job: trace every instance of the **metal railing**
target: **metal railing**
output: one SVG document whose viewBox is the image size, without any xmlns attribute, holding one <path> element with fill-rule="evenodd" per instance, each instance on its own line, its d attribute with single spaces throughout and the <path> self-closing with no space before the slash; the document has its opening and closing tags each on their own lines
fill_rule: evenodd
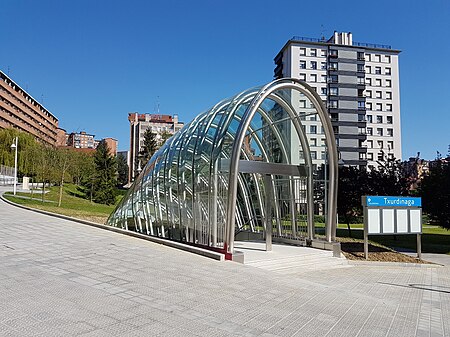
<svg viewBox="0 0 450 337">
<path fill-rule="evenodd" d="M 0 185 L 13 185 L 14 183 L 14 167 L 9 167 L 4 165 L 0 165 Z"/>
<path fill-rule="evenodd" d="M 377 44 L 361 42 L 352 42 L 352 46 L 363 47 L 381 49 L 391 49 L 393 48 L 389 45 L 381 44 Z M 314 42 L 319 43 L 329 43 L 327 39 L 323 38 L 313 38 L 298 36 L 294 36 L 289 40 L 294 41 Z"/>
</svg>

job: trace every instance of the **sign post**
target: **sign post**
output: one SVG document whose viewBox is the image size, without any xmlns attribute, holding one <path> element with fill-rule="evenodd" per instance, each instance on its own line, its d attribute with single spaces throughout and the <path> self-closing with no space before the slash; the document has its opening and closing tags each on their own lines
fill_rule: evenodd
<svg viewBox="0 0 450 337">
<path fill-rule="evenodd" d="M 405 234 L 417 234 L 417 255 L 420 260 L 421 256 L 421 243 L 422 221 L 421 198 L 390 196 L 362 196 L 362 203 L 364 210 L 364 253 L 365 259 L 368 259 L 368 235 Z"/>
</svg>

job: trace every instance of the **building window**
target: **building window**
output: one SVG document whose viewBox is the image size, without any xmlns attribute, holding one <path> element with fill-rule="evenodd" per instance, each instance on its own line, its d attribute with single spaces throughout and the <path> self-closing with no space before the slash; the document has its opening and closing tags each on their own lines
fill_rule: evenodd
<svg viewBox="0 0 450 337">
<path fill-rule="evenodd" d="M 383 128 L 377 128 L 377 134 L 376 132 L 377 136 L 383 136 Z"/>
<path fill-rule="evenodd" d="M 388 128 L 387 131 L 387 136 L 391 136 L 392 138 L 393 134 L 393 129 L 392 128 Z"/>
<path fill-rule="evenodd" d="M 380 75 L 381 75 L 381 67 L 375 67 L 375 74 Z"/>
<path fill-rule="evenodd" d="M 373 141 L 371 140 L 367 140 L 367 147 L 369 148 L 373 148 Z"/>
<path fill-rule="evenodd" d="M 373 160 L 373 153 L 367 153 L 367 159 L 369 160 Z"/>
<path fill-rule="evenodd" d="M 386 67 L 385 70 L 385 75 L 391 75 L 391 68 L 390 67 Z"/>
<path fill-rule="evenodd" d="M 333 100 L 329 102 L 329 107 L 332 108 L 338 108 L 338 101 L 335 101 Z"/>
<path fill-rule="evenodd" d="M 362 64 L 357 64 L 357 72 L 364 72 L 364 65 Z"/>
<path fill-rule="evenodd" d="M 362 85 L 366 84 L 365 83 L 365 78 L 363 77 L 357 77 L 357 84 Z"/>
<path fill-rule="evenodd" d="M 306 48 L 300 48 L 300 54 L 301 56 L 305 56 L 306 54 Z"/>
<path fill-rule="evenodd" d="M 327 63 L 325 62 L 321 62 L 321 68 L 322 70 L 326 70 L 327 68 Z"/>
<path fill-rule="evenodd" d="M 392 92 L 386 92 L 386 99 L 392 99 Z"/>
<path fill-rule="evenodd" d="M 374 62 L 381 62 L 381 58 L 380 55 L 375 55 L 374 60 Z"/>
<path fill-rule="evenodd" d="M 388 116 L 386 117 L 387 121 L 388 124 L 392 124 L 393 122 L 393 117 L 392 116 Z"/>
<path fill-rule="evenodd" d="M 392 104 L 386 104 L 386 111 L 392 111 Z"/>
<path fill-rule="evenodd" d="M 323 95 L 327 95 L 327 88 L 323 87 L 321 89 L 321 94 Z"/>
<path fill-rule="evenodd" d="M 374 97 L 378 98 L 382 98 L 382 92 L 380 91 L 376 91 L 376 96 Z"/>
<path fill-rule="evenodd" d="M 358 97 L 365 97 L 364 93 L 364 89 L 358 89 Z"/>
<path fill-rule="evenodd" d="M 377 123 L 383 123 L 383 117 L 381 115 L 377 115 Z"/>
<path fill-rule="evenodd" d="M 309 152 L 311 153 L 311 159 L 317 159 L 317 153 L 318 152 L 314 151 Z"/>
<path fill-rule="evenodd" d="M 306 100 L 300 100 L 299 104 L 300 102 L 300 108 L 306 108 Z"/>
<path fill-rule="evenodd" d="M 317 82 L 317 75 L 315 74 L 311 74 L 310 77 L 310 81 L 313 82 Z"/>
<path fill-rule="evenodd" d="M 367 86 L 371 86 L 372 84 L 371 78 L 366 78 L 365 81 L 366 79 L 366 84 Z"/>
<path fill-rule="evenodd" d="M 365 160 L 366 158 L 366 153 L 362 152 L 360 152 L 359 155 L 359 159 L 361 160 Z"/>
<path fill-rule="evenodd" d="M 321 55 L 322 57 L 326 57 L 327 55 L 327 51 L 324 49 L 321 50 Z"/>
<path fill-rule="evenodd" d="M 365 101 L 358 101 L 358 109 L 361 110 L 365 109 Z"/>
<path fill-rule="evenodd" d="M 316 57 L 317 55 L 317 50 L 315 49 L 310 49 L 310 56 L 312 56 Z"/>
<path fill-rule="evenodd" d="M 390 63 L 391 61 L 391 56 L 387 55 L 385 55 L 385 61 L 386 63 Z"/>
<path fill-rule="evenodd" d="M 373 122 L 372 115 L 367 115 L 366 119 L 367 117 L 367 122 L 370 123 L 372 123 Z"/>
<path fill-rule="evenodd" d="M 301 80 L 306 81 L 306 74 L 304 73 L 300 73 L 299 78 Z"/>
<path fill-rule="evenodd" d="M 310 134 L 317 134 L 317 126 L 313 125 L 311 125 L 310 128 Z"/>
<path fill-rule="evenodd" d="M 326 83 L 327 80 L 327 76 L 325 75 L 321 75 L 321 82 Z"/>
<path fill-rule="evenodd" d="M 386 87 L 391 87 L 391 80 L 386 80 Z"/>
<path fill-rule="evenodd" d="M 383 152 L 379 152 L 377 156 L 378 161 L 384 161 L 384 156 Z"/>
<path fill-rule="evenodd" d="M 338 83 L 338 75 L 330 75 L 329 80 L 330 83 Z"/>
<path fill-rule="evenodd" d="M 364 52 L 357 52 L 357 59 L 360 60 L 364 60 L 365 56 L 364 58 Z"/>
<path fill-rule="evenodd" d="M 367 129 L 367 135 L 372 135 L 373 133 L 373 128 L 369 127 Z"/>
<path fill-rule="evenodd" d="M 371 66 L 366 66 L 365 69 L 366 69 L 366 73 L 371 74 Z"/>
<path fill-rule="evenodd" d="M 306 69 L 306 61 L 302 60 L 300 62 L 300 69 Z"/>
<path fill-rule="evenodd" d="M 376 111 L 382 111 L 382 104 L 380 103 L 376 103 Z"/>
<path fill-rule="evenodd" d="M 366 102 L 366 109 L 368 110 L 372 110 L 372 103 L 370 102 Z"/>
<path fill-rule="evenodd" d="M 329 92 L 330 96 L 337 96 L 338 94 L 338 88 L 330 88 Z"/>
<path fill-rule="evenodd" d="M 391 150 L 394 148 L 394 142 L 392 141 L 388 141 L 387 144 L 388 149 Z"/>
<path fill-rule="evenodd" d="M 317 139 L 315 138 L 311 138 L 310 141 L 310 146 L 317 146 Z"/>
<path fill-rule="evenodd" d="M 329 52 L 329 56 L 334 58 L 338 57 L 338 51 L 336 50 L 330 50 Z"/>
<path fill-rule="evenodd" d="M 365 54 L 365 60 L 366 62 L 370 62 L 371 60 L 371 54 Z"/>
<path fill-rule="evenodd" d="M 381 86 L 381 79 L 375 79 L 375 86 Z"/>
<path fill-rule="evenodd" d="M 377 141 L 378 148 L 383 149 L 383 141 Z"/>
<path fill-rule="evenodd" d="M 331 62 L 329 65 L 329 69 L 332 70 L 337 70 L 338 68 L 338 63 L 334 62 Z"/>
<path fill-rule="evenodd" d="M 366 90 L 366 97 L 371 98 L 372 98 L 372 91 L 370 90 Z"/>
<path fill-rule="evenodd" d="M 365 120 L 365 115 L 363 114 L 358 114 L 358 122 L 364 122 Z"/>
<path fill-rule="evenodd" d="M 315 61 L 311 61 L 310 63 L 311 69 L 317 69 L 317 62 Z"/>
</svg>

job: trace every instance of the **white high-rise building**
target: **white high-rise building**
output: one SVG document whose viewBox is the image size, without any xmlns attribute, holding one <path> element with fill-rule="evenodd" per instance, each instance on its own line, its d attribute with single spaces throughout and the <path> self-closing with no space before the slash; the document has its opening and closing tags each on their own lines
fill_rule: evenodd
<svg viewBox="0 0 450 337">
<path fill-rule="evenodd" d="M 288 41 L 275 58 L 276 67 L 274 73 L 275 78 L 292 77 L 304 81 L 315 89 L 327 107 L 332 121 L 342 165 L 368 166 L 378 166 L 377 162 L 390 157 L 401 159 L 401 134 L 398 57 L 400 51 L 392 49 L 391 46 L 374 44 L 353 42 L 352 33 L 341 33 L 335 32 L 329 40 L 295 37 Z M 322 164 L 324 160 L 323 141 L 324 136 L 319 128 L 319 122 L 308 120 L 304 123 L 312 149 L 313 164 Z"/>
</svg>

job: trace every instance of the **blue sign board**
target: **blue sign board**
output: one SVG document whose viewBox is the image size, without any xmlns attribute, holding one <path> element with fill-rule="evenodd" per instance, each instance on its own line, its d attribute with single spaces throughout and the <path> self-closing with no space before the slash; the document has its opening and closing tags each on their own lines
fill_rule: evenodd
<svg viewBox="0 0 450 337">
<path fill-rule="evenodd" d="M 421 207 L 421 197 L 407 197 L 385 196 L 364 196 L 364 205 L 370 207 L 370 206 L 375 207 Z"/>
</svg>

